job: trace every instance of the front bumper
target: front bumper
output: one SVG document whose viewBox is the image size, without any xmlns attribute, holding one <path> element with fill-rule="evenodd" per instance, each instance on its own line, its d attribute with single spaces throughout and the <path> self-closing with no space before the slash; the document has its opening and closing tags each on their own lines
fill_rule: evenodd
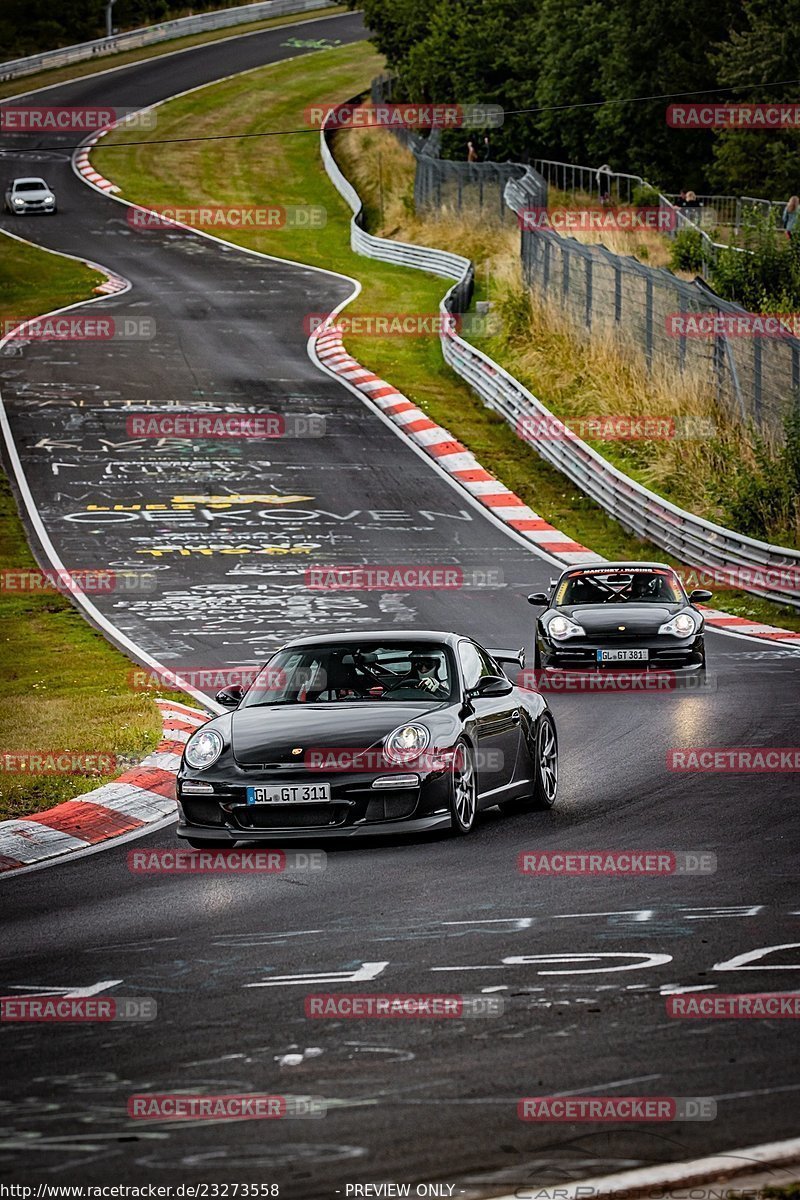
<svg viewBox="0 0 800 1200">
<path fill-rule="evenodd" d="M 705 658 L 703 631 L 688 638 L 676 638 L 670 635 L 648 636 L 640 640 L 612 638 L 575 638 L 559 643 L 539 635 L 539 644 L 542 666 L 568 669 L 630 671 L 683 669 L 701 667 Z M 598 662 L 598 651 L 621 649 L 648 650 L 647 661 L 626 659 Z"/>
<path fill-rule="evenodd" d="M 242 841 L 330 837 L 348 838 L 371 834 L 379 836 L 402 831 L 417 832 L 449 826 L 450 776 L 445 770 L 418 774 L 418 781 L 414 786 L 377 788 L 372 784 L 388 771 L 320 776 L 317 772 L 281 770 L 269 775 L 243 770 L 234 766 L 209 778 L 211 771 L 195 772 L 182 768 L 177 779 L 177 795 L 181 820 L 177 835 L 197 839 Z M 313 803 L 248 805 L 245 800 L 247 786 L 317 783 L 330 783 L 331 801 Z M 186 795 L 186 782 L 212 784 L 213 794 Z"/>
<path fill-rule="evenodd" d="M 307 844 L 310 838 L 329 840 L 344 840 L 368 837 L 387 837 L 404 834 L 415 834 L 450 829 L 451 819 L 449 811 L 419 818 L 339 827 L 293 829 L 289 828 L 243 832 L 226 828 L 214 828 L 200 827 L 182 822 L 177 827 L 177 836 L 195 841 L 206 840 L 217 842 L 229 838 L 232 847 L 237 841 L 268 841 L 272 844 L 287 841 L 301 841 Z"/>
</svg>

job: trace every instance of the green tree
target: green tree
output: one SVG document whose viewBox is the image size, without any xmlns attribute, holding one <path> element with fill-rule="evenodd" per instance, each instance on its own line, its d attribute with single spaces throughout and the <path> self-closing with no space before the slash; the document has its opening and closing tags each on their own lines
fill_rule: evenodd
<svg viewBox="0 0 800 1200">
<path fill-rule="evenodd" d="M 743 7 L 743 27 L 732 31 L 729 38 L 718 45 L 713 56 L 713 63 L 720 85 L 735 89 L 731 94 L 739 100 L 753 102 L 796 101 L 799 87 L 790 81 L 779 87 L 766 85 L 796 79 L 800 62 L 800 0 L 789 0 L 778 6 L 762 0 L 745 0 Z M 713 161 L 709 174 L 714 186 L 725 192 L 776 198 L 800 192 L 800 134 L 796 132 L 725 130 L 714 136 Z"/>
</svg>

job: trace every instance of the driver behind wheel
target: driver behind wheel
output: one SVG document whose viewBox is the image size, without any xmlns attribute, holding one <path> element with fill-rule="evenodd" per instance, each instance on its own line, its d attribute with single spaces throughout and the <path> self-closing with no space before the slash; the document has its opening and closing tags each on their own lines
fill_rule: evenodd
<svg viewBox="0 0 800 1200">
<path fill-rule="evenodd" d="M 432 694 L 444 694 L 447 690 L 446 685 L 441 682 L 438 677 L 439 661 L 438 657 L 425 655 L 411 655 L 411 668 L 408 674 L 400 679 L 394 687 L 398 690 L 419 690 Z"/>
</svg>

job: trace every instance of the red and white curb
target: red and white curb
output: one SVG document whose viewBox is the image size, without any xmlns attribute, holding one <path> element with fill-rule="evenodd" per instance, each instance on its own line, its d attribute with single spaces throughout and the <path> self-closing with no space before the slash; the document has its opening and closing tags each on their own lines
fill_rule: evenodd
<svg viewBox="0 0 800 1200">
<path fill-rule="evenodd" d="M 99 131 L 83 143 L 73 160 L 76 171 L 83 177 L 97 188 L 110 193 L 116 193 L 120 191 L 119 187 L 96 171 L 90 161 L 90 152 L 100 137 L 104 135 L 115 126 L 111 125 Z"/>
<path fill-rule="evenodd" d="M 184 745 L 193 732 L 208 720 L 208 714 L 180 703 L 156 699 L 162 717 L 163 738 L 154 751 L 137 766 L 114 781 L 41 813 L 0 823 L 0 872 L 9 872 L 56 857 L 80 851 L 123 834 L 127 834 L 176 814 L 175 779 Z"/>
<path fill-rule="evenodd" d="M 455 480 L 498 518 L 523 537 L 565 564 L 605 561 L 603 557 L 574 541 L 535 512 L 519 497 L 483 468 L 474 455 L 447 430 L 438 425 L 394 387 L 364 367 L 345 350 L 341 333 L 333 324 L 327 328 L 323 327 L 314 339 L 315 354 L 325 367 L 357 389 Z M 703 606 L 705 620 L 710 627 L 767 640 L 800 646 L 800 633 L 785 630 Z"/>
<path fill-rule="evenodd" d="M 766 640 L 800 646 L 800 632 L 786 630 L 714 609 L 699 605 L 708 624 L 715 628 Z"/>
<path fill-rule="evenodd" d="M 355 387 L 468 492 L 502 521 L 535 545 L 568 563 L 603 560 L 598 556 L 548 523 L 519 497 L 483 468 L 473 454 L 444 428 L 438 425 L 394 387 L 359 364 L 343 347 L 341 332 L 334 328 L 321 331 L 314 341 L 317 357 L 329 369 Z"/>
</svg>

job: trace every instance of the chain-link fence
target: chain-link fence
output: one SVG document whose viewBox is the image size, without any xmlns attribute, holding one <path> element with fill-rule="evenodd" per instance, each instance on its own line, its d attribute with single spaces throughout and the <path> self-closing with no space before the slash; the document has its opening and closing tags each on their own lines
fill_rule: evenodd
<svg viewBox="0 0 800 1200">
<path fill-rule="evenodd" d="M 650 268 L 632 257 L 615 255 L 601 245 L 587 245 L 547 230 L 521 230 L 521 245 L 524 279 L 536 296 L 557 304 L 572 320 L 592 333 L 611 333 L 643 354 L 649 368 L 656 364 L 682 373 L 688 371 L 713 386 L 718 400 L 736 419 L 753 421 L 759 429 L 780 438 L 786 413 L 800 386 L 800 342 L 795 336 L 769 335 L 770 324 L 719 298 L 701 281 L 685 282 L 666 270 Z"/>
<path fill-rule="evenodd" d="M 656 364 L 706 382 L 735 420 L 750 421 L 762 432 L 780 441 L 787 412 L 800 396 L 800 340 L 786 332 L 769 332 L 775 326 L 718 297 L 701 279 L 683 281 L 667 270 L 649 267 L 631 256 L 615 255 L 600 244 L 588 245 L 545 228 L 532 228 L 518 215 L 525 209 L 547 208 L 548 187 L 575 195 L 610 198 L 620 204 L 633 204 L 635 189 L 649 186 L 641 176 L 536 158 L 530 164 L 452 161 L 440 159 L 440 135 L 436 130 L 428 139 L 409 132 L 399 134 L 416 157 L 415 204 L 417 211 L 472 210 L 518 220 L 521 230 L 521 253 L 524 279 L 536 296 L 558 305 L 576 324 L 593 333 L 611 333 L 636 353 L 640 353 L 651 370 Z M 703 201 L 716 201 L 719 213 L 741 225 L 752 212 L 775 206 L 773 202 L 743 196 L 736 207 L 735 198 L 707 196 Z M 659 207 L 673 211 L 672 230 L 702 227 L 691 211 L 673 206 L 672 198 L 657 192 Z M 374 81 L 372 91 L 375 102 L 392 99 L 392 80 L 384 76 Z M 705 246 L 711 254 L 720 247 L 702 230 Z"/>
<path fill-rule="evenodd" d="M 441 131 L 435 128 L 428 137 L 422 137 L 409 130 L 399 127 L 393 130 L 416 158 L 414 197 L 417 212 L 448 210 L 461 213 L 470 210 L 503 222 L 513 222 L 517 219 L 506 203 L 505 192 L 508 184 L 513 181 L 523 188 L 528 207 L 545 207 L 547 203 L 547 186 L 542 178 L 523 164 L 488 161 L 469 162 L 441 158 Z M 373 80 L 371 91 L 373 101 L 377 103 L 392 100 L 393 80 L 391 76 L 380 76 Z"/>
</svg>

